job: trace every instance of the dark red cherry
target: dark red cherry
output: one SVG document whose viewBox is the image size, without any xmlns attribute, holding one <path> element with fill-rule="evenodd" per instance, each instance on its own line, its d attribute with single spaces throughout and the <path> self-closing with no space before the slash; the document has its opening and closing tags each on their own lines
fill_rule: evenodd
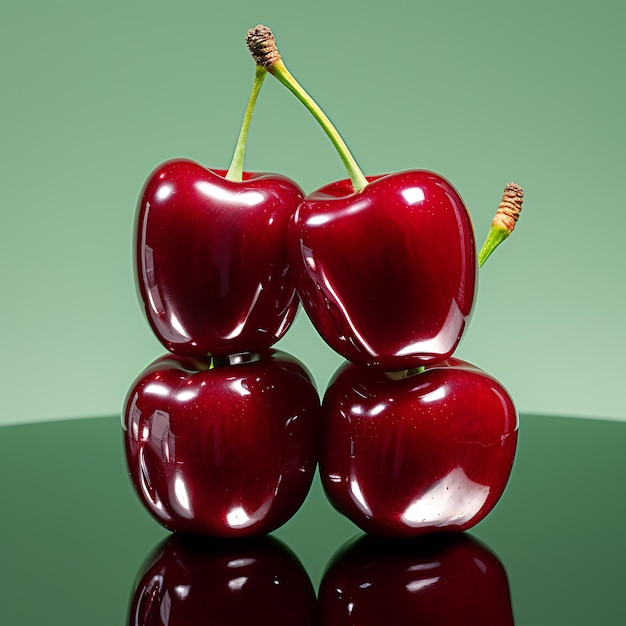
<svg viewBox="0 0 626 626">
<path fill-rule="evenodd" d="M 126 459 L 131 480 L 141 501 L 158 522 L 170 530 L 220 537 L 243 537 L 270 532 L 284 523 L 299 509 L 307 494 L 316 468 L 320 404 L 318 395 L 306 369 L 298 360 L 282 352 L 272 351 L 263 356 L 239 355 L 216 365 L 205 359 L 167 355 L 154 362 L 135 381 L 127 395 L 123 417 Z"/>
<path fill-rule="evenodd" d="M 281 175 L 244 173 L 242 181 L 235 182 L 225 179 L 226 171 L 207 169 L 192 161 L 180 159 L 163 163 L 148 178 L 140 197 L 135 224 L 135 271 L 139 294 L 152 330 L 167 349 L 175 353 L 195 356 L 226 355 L 244 351 L 260 351 L 269 347 L 285 333 L 294 318 L 298 303 L 289 267 L 286 245 L 287 224 L 304 194 L 296 183 Z"/>
<path fill-rule="evenodd" d="M 441 361 L 452 354 L 460 340 L 471 314 L 477 282 L 477 265 L 473 229 L 466 207 L 452 185 L 438 175 L 425 171 L 411 170 L 379 177 L 368 177 L 369 185 L 355 194 L 351 180 L 333 183 L 308 195 L 298 208 L 289 230 L 289 248 L 298 293 L 313 324 L 330 347 L 352 362 L 387 371 L 407 369 Z"/>
<path fill-rule="evenodd" d="M 517 443 L 518 421 L 516 410 L 508 393 L 498 381 L 479 369 L 458 359 L 452 358 L 439 364 L 426 366 L 424 371 L 396 381 L 384 373 L 351 364 L 341 366 L 327 390 L 323 401 L 320 461 L 320 473 L 327 496 L 334 507 L 366 532 L 387 537 L 411 537 L 439 531 L 462 531 L 474 526 L 491 511 L 503 493 L 511 472 Z"/>
</svg>

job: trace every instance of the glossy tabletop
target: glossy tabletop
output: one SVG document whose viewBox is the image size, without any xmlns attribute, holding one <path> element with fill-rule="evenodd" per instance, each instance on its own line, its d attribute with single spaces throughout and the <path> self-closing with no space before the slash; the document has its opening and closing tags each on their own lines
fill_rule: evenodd
<svg viewBox="0 0 626 626">
<path fill-rule="evenodd" d="M 0 428 L 0 623 L 14 626 L 49 625 L 176 624 L 360 624 L 349 616 L 367 605 L 369 623 L 394 624 L 513 623 L 500 616 L 511 606 L 515 625 L 625 625 L 626 546 L 626 423 L 522 414 L 518 450 L 510 483 L 494 511 L 482 522 L 455 541 L 428 540 L 417 545 L 391 541 L 372 542 L 328 505 L 316 477 L 311 493 L 297 515 L 263 542 L 195 543 L 176 538 L 151 519 L 136 498 L 125 471 L 119 416 Z M 172 588 L 179 596 L 154 604 L 158 586 L 169 576 L 178 581 Z M 317 592 L 324 607 L 324 617 L 313 617 Z M 233 605 L 223 602 L 225 596 L 240 593 L 245 600 Z M 194 599 L 187 614 L 182 613 L 180 598 Z M 484 612 L 484 620 L 475 621 L 469 611 Z M 437 588 L 437 594 L 423 595 L 425 587 Z M 352 600 L 338 607 L 349 593 Z M 444 579 L 452 581 L 447 587 L 438 583 Z M 225 606 L 237 607 L 227 616 Z M 459 619 L 456 609 L 466 611 Z"/>
</svg>

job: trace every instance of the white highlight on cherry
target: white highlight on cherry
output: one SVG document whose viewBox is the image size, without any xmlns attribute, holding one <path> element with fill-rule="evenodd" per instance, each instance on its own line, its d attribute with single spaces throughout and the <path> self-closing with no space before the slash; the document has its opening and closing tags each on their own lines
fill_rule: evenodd
<svg viewBox="0 0 626 626">
<path fill-rule="evenodd" d="M 482 507 L 486 501 L 490 490 L 489 486 L 479 484 L 471 480 L 460 467 L 457 467 L 432 486 L 427 492 L 421 495 L 407 507 L 402 516 L 403 521 L 409 526 L 415 528 L 426 526 L 460 525 L 470 520 Z"/>
</svg>

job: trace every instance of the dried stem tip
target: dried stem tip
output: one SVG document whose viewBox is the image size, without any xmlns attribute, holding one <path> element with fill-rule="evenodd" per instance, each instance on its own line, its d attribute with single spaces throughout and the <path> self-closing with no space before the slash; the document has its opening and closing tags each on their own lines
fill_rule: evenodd
<svg viewBox="0 0 626 626">
<path fill-rule="evenodd" d="M 518 185 L 514 183 L 508 183 L 504 190 L 501 202 L 491 224 L 497 227 L 503 227 L 511 233 L 514 229 L 521 212 L 524 194 L 522 188 Z"/>
<path fill-rule="evenodd" d="M 270 28 L 259 24 L 255 27 L 249 30 L 246 37 L 246 43 L 251 54 L 256 64 L 267 69 L 271 68 L 281 58 L 276 45 L 275 38 Z"/>
<path fill-rule="evenodd" d="M 513 230 L 521 212 L 523 199 L 523 191 L 521 187 L 514 183 L 509 183 L 505 187 L 501 202 L 493 219 L 486 239 L 479 253 L 478 260 L 479 266 L 481 267 L 494 250 L 510 235 Z"/>
</svg>

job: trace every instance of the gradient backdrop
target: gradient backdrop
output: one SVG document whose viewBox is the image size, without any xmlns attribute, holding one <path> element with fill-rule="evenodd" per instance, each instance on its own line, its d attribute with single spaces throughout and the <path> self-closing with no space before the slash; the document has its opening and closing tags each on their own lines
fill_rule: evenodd
<svg viewBox="0 0 626 626">
<path fill-rule="evenodd" d="M 455 185 L 470 208 L 479 242 L 483 239 L 505 183 L 513 179 L 526 189 L 524 212 L 514 235 L 481 270 L 479 297 L 471 326 L 457 354 L 488 370 L 508 387 L 522 412 L 626 419 L 624 392 L 626 341 L 625 218 L 626 108 L 624 23 L 626 4 L 613 1 L 376 1 L 295 3 L 282 0 L 223 2 L 122 1 L 4 2 L 0 5 L 0 179 L 1 185 L 0 424 L 118 413 L 134 376 L 164 351 L 152 336 L 136 300 L 131 263 L 133 214 L 142 182 L 158 163 L 175 155 L 193 158 L 213 168 L 229 165 L 255 69 L 243 41 L 247 29 L 261 22 L 273 27 L 286 64 L 334 120 L 367 175 L 417 167 L 439 171 Z M 307 192 L 345 174 L 342 165 L 320 128 L 298 102 L 269 76 L 252 122 L 246 168 L 279 171 L 299 181 Z M 321 390 L 341 361 L 316 336 L 304 314 L 279 345 L 307 362 Z"/>
</svg>

